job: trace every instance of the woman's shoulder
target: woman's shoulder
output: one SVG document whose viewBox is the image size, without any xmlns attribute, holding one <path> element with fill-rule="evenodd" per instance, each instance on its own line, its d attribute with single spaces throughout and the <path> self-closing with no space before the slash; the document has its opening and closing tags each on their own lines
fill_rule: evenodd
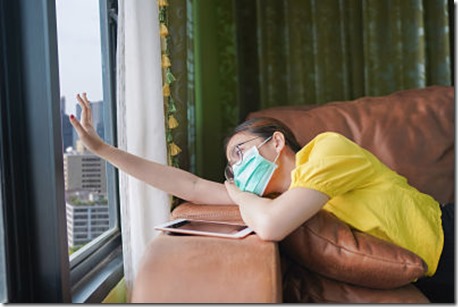
<svg viewBox="0 0 458 307">
<path fill-rule="evenodd" d="M 316 135 L 311 141 L 311 142 L 315 141 L 328 140 L 342 141 L 340 140 L 349 141 L 351 140 L 342 134 L 332 131 L 325 131 L 327 132 L 322 132 Z"/>
<path fill-rule="evenodd" d="M 318 157 L 322 158 L 323 156 L 332 155 L 341 155 L 346 153 L 353 154 L 361 149 L 357 144 L 343 135 L 339 133 L 331 131 L 327 131 L 316 135 L 313 139 L 309 142 L 297 153 L 297 157 L 307 157 L 307 159 L 314 157 Z"/>
</svg>

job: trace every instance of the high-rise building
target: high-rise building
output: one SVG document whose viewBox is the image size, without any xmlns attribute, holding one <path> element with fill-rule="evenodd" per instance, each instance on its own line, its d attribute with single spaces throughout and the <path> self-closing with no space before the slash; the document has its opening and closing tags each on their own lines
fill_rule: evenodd
<svg viewBox="0 0 458 307">
<path fill-rule="evenodd" d="M 107 189 L 106 186 L 106 162 L 97 156 L 87 151 L 80 152 L 76 151 L 72 151 L 64 153 L 64 177 L 66 193 L 72 193 L 82 191 L 86 191 L 101 194 L 106 194 Z"/>
<path fill-rule="evenodd" d="M 68 247 L 74 247 L 81 246 L 91 241 L 109 229 L 109 208 L 106 202 L 95 202 L 92 204 L 78 201 L 75 203 L 66 202 L 67 227 Z"/>
</svg>

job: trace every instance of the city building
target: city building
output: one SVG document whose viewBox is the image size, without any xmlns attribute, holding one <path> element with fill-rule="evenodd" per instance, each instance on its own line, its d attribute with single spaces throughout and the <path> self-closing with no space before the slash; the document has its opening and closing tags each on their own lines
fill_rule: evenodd
<svg viewBox="0 0 458 307">
<path fill-rule="evenodd" d="M 109 225 L 110 221 L 109 216 L 109 208 L 106 202 L 106 200 L 89 202 L 83 202 L 78 199 L 74 202 L 66 202 L 67 227 L 68 245 L 70 247 L 79 247 L 94 239 L 110 228 Z"/>
<path fill-rule="evenodd" d="M 64 153 L 64 177 L 66 194 L 70 194 L 81 191 L 86 191 L 101 194 L 106 194 L 107 189 L 106 186 L 106 163 L 104 160 L 89 152 L 84 150 L 80 142 L 77 142 L 77 150 L 72 150 Z"/>
<path fill-rule="evenodd" d="M 106 162 L 93 154 L 85 150 L 78 139 L 76 146 L 76 150 L 70 149 L 64 153 L 64 177 L 66 196 L 67 229 L 68 243 L 69 247 L 79 247 L 94 239 L 105 231 L 109 229 L 109 207 L 107 203 L 106 192 Z"/>
</svg>

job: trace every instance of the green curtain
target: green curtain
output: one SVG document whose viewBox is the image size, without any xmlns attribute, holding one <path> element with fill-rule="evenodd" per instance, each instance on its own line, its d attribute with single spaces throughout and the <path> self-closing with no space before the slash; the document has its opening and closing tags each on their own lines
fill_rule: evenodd
<svg viewBox="0 0 458 307">
<path fill-rule="evenodd" d="M 237 90 L 238 80 L 236 42 L 236 26 L 234 22 L 233 0 L 194 0 L 192 12 L 194 23 L 194 63 L 196 114 L 195 138 L 196 142 L 196 173 L 205 178 L 220 181 L 224 179 L 223 172 L 225 161 L 225 155 L 222 149 L 224 138 L 228 133 L 239 121 L 239 116 L 238 112 L 239 102 Z"/>
<path fill-rule="evenodd" d="M 181 85 L 188 88 L 182 90 L 181 122 L 187 121 L 188 125 L 180 125 L 192 154 L 185 157 L 198 175 L 215 180 L 223 180 L 225 157 L 222 148 L 224 138 L 238 122 L 242 121 L 248 113 L 262 108 L 285 105 L 319 104 L 354 99 L 363 96 L 385 95 L 401 89 L 453 84 L 453 2 L 443 0 L 203 0 L 170 0 L 170 11 L 179 2 L 183 11 L 175 21 L 182 24 L 180 31 L 186 53 L 179 56 L 187 62 L 182 67 L 185 72 Z M 172 67 L 175 75 L 179 75 L 176 67 Z M 171 31 L 174 23 L 169 19 Z M 173 63 L 178 62 L 171 57 Z"/>
<path fill-rule="evenodd" d="M 256 58 L 251 59 L 259 64 L 259 70 L 250 70 L 253 79 L 257 79 L 259 86 L 259 108 L 283 105 L 319 104 L 337 100 L 347 100 L 365 96 L 384 95 L 402 89 L 423 87 L 434 84 L 451 85 L 450 40 L 448 5 L 446 0 L 286 0 L 256 0 L 256 7 L 251 9 L 251 19 L 256 19 L 257 36 L 242 40 L 240 44 L 252 44 L 251 40 L 256 41 Z M 237 33 L 252 24 L 252 20 L 241 18 L 237 26 Z M 245 0 L 238 0 L 237 11 L 243 14 Z"/>
</svg>

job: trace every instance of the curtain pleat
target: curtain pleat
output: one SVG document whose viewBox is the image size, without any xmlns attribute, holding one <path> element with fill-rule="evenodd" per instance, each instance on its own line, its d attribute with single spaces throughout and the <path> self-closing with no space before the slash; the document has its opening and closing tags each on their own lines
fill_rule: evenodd
<svg viewBox="0 0 458 307">
<path fill-rule="evenodd" d="M 217 25 L 217 43 L 219 62 L 218 68 L 219 76 L 218 80 L 219 96 L 218 100 L 221 105 L 222 117 L 221 125 L 223 136 L 228 135 L 231 131 L 231 127 L 237 124 L 239 109 L 237 101 L 237 94 L 236 90 L 238 78 L 236 55 L 235 29 L 233 11 L 233 5 L 232 1 L 220 1 L 216 7 Z M 224 139 L 221 138 L 221 145 Z"/>
<path fill-rule="evenodd" d="M 186 25 L 185 29 L 186 35 L 185 34 L 186 44 L 186 74 L 187 78 L 186 83 L 186 87 L 187 91 L 186 96 L 187 106 L 186 111 L 187 123 L 186 130 L 187 134 L 188 166 L 187 170 L 194 173 L 196 172 L 196 126 L 195 103 L 195 99 L 194 56 L 194 40 L 193 21 L 194 23 L 192 0 L 186 0 Z"/>
<path fill-rule="evenodd" d="M 343 47 L 346 52 L 345 64 L 347 77 L 345 83 L 348 91 L 346 96 L 339 100 L 351 99 L 353 97 L 360 97 L 364 95 L 365 91 L 365 81 L 364 52 L 364 35 L 355 35 L 356 33 L 360 33 L 362 28 L 363 28 L 362 1 L 358 0 L 351 0 L 349 1 L 341 1 L 340 7 L 344 10 L 344 14 L 342 27 L 344 27 L 344 40 L 347 44 Z"/>
<path fill-rule="evenodd" d="M 299 104 L 303 101 L 315 100 L 316 92 L 314 88 L 306 89 L 306 84 L 310 84 L 311 80 L 314 78 L 315 66 L 312 61 L 307 60 L 307 55 L 313 54 L 313 42 L 314 30 L 303 20 L 309 20 L 314 17 L 310 5 L 306 5 L 307 9 L 301 9 L 304 5 L 301 0 L 294 0 L 285 3 L 285 9 L 284 13 L 287 17 L 286 19 L 287 39 L 286 49 L 288 48 L 287 54 L 291 54 L 291 58 L 296 60 L 288 60 L 288 56 L 285 56 L 287 70 L 286 74 L 288 87 L 287 90 L 288 98 L 281 102 L 284 105 L 291 104 L 295 105 Z"/>
<path fill-rule="evenodd" d="M 287 46 L 285 31 L 285 26 L 284 17 L 282 13 L 283 9 L 283 2 L 274 0 L 267 0 L 258 2 L 257 6 L 258 10 L 258 39 L 259 48 L 258 53 L 259 59 L 260 77 L 259 81 L 260 85 L 260 91 L 261 103 L 266 106 L 270 106 L 282 104 L 286 101 L 287 77 L 284 61 L 286 57 L 286 50 L 285 45 Z M 270 85 L 275 84 L 275 86 Z"/>
<path fill-rule="evenodd" d="M 451 32 L 449 26 L 449 17 L 446 0 L 438 0 L 434 1 L 424 1 L 425 20 L 429 20 L 425 24 L 425 37 L 428 43 L 426 45 L 426 78 L 428 84 L 449 84 L 451 72 L 450 57 L 454 55 L 450 51 L 450 40 Z"/>
</svg>

